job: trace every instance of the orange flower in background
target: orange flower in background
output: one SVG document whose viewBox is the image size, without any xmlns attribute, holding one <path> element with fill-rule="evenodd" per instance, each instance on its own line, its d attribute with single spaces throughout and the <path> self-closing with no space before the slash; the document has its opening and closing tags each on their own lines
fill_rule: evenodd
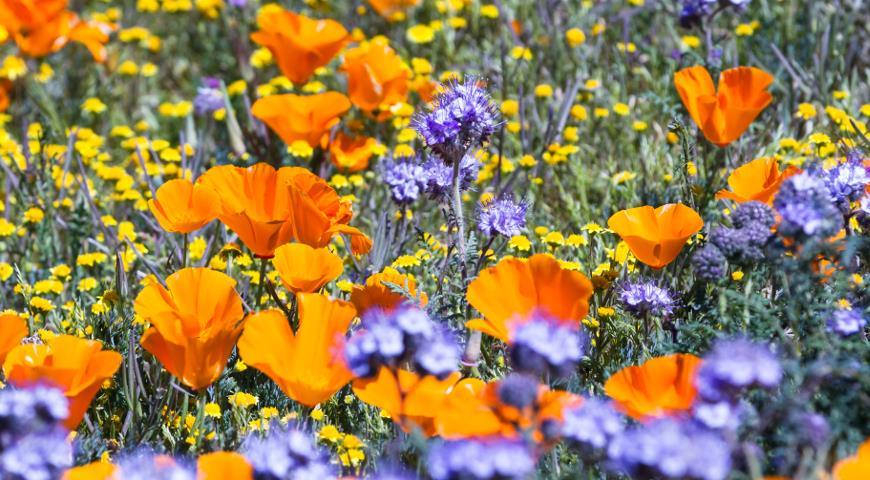
<svg viewBox="0 0 870 480">
<path fill-rule="evenodd" d="M 650 359 L 640 366 L 633 366 L 624 368 L 610 377 L 605 384 L 605 391 L 625 413 L 638 420 L 672 414 L 690 409 L 697 394 L 694 384 L 696 373 L 701 361 L 699 357 L 689 354 L 675 354 Z"/>
<path fill-rule="evenodd" d="M 214 452 L 206 454 L 200 456 L 197 461 L 197 480 L 253 480 L 253 468 L 248 462 L 243 455 L 235 452 Z"/>
<path fill-rule="evenodd" d="M 337 278 L 344 271 L 341 259 L 326 248 L 320 248 L 316 249 L 302 243 L 290 243 L 277 248 L 272 263 L 278 272 L 285 287 L 294 293 L 309 293 L 318 291 L 327 283 Z"/>
<path fill-rule="evenodd" d="M 709 73 L 703 66 L 693 66 L 677 72 L 674 77 L 675 85 L 684 105 L 692 118 L 707 139 L 718 146 L 723 147 L 738 139 L 754 120 L 772 102 L 772 97 L 766 88 L 775 80 L 771 75 L 759 69 L 751 67 L 739 67 L 723 71 L 719 79 L 718 92 Z"/>
<path fill-rule="evenodd" d="M 387 284 L 400 286 L 414 298 L 419 298 L 420 306 L 425 306 L 429 300 L 425 292 L 418 293 L 416 281 L 413 276 L 400 273 L 394 269 L 387 267 L 383 271 L 369 276 L 363 286 L 354 286 L 350 296 L 350 300 L 360 314 L 373 307 L 378 307 L 384 310 L 391 310 L 405 302 L 411 301 L 408 297 L 393 291 Z"/>
<path fill-rule="evenodd" d="M 609 218 L 608 227 L 621 237 L 638 260 L 655 269 L 663 268 L 674 260 L 690 237 L 700 231 L 704 223 L 698 214 L 690 207 L 678 203 L 664 205 L 657 208 L 646 206 L 623 210 L 616 213 Z"/>
<path fill-rule="evenodd" d="M 256 43 L 269 49 L 283 74 L 291 81 L 297 84 L 303 84 L 307 82 L 318 67 L 326 66 L 349 40 L 349 33 L 340 23 L 329 19 L 322 20 L 314 19 L 288 11 L 276 5 L 272 4 L 261 9 L 257 21 L 260 30 L 251 34 L 251 39 Z"/>
<path fill-rule="evenodd" d="M 339 123 L 339 118 L 350 109 L 351 104 L 347 97 L 340 93 L 331 91 L 318 94 L 305 96 L 292 94 L 273 95 L 258 99 L 253 105 L 251 111 L 253 115 L 271 128 L 285 143 L 289 145 L 296 141 L 305 141 L 311 148 L 315 148 L 323 144 L 331 128 Z"/>
<path fill-rule="evenodd" d="M 82 466 L 72 468 L 66 471 L 61 478 L 61 480 L 110 480 L 117 472 L 117 467 L 110 463 L 100 461 L 96 461 Z"/>
<path fill-rule="evenodd" d="M 478 277 L 469 284 L 466 296 L 470 304 L 486 318 L 467 321 L 466 326 L 470 329 L 479 330 L 503 341 L 508 342 L 509 323 L 524 320 L 535 311 L 541 311 L 563 322 L 576 325 L 587 313 L 589 299 L 593 292 L 592 284 L 583 274 L 563 268 L 555 258 L 546 254 L 537 254 L 527 259 L 511 258 L 502 260 L 495 266 L 482 271 Z"/>
<path fill-rule="evenodd" d="M 339 132 L 334 139 L 329 148 L 330 156 L 330 160 L 340 171 L 347 172 L 357 172 L 366 169 L 377 145 L 377 141 L 371 137 L 349 137 Z"/>
<path fill-rule="evenodd" d="M 341 69 L 348 75 L 348 92 L 351 102 L 362 110 L 369 112 L 373 111 L 383 106 L 389 106 L 406 100 L 409 87 L 410 71 L 398 55 L 388 44 L 386 40 L 374 39 L 346 52 Z"/>
<path fill-rule="evenodd" d="M 368 2 L 375 11 L 380 15 L 388 19 L 398 19 L 404 17 L 404 11 L 420 4 L 421 0 L 368 0 Z"/>
<path fill-rule="evenodd" d="M 9 351 L 18 346 L 23 339 L 28 335 L 28 328 L 27 321 L 23 318 L 14 314 L 4 313 L 0 315 L 0 365 L 2 365 Z"/>
<path fill-rule="evenodd" d="M 346 331 L 356 315 L 353 305 L 348 302 L 331 299 L 325 295 L 301 292 L 298 296 L 299 314 L 299 326 L 295 335 L 284 313 L 277 310 L 269 310 L 250 314 L 246 319 L 246 325 L 238 344 L 240 356 L 246 364 L 262 372 L 275 382 L 288 397 L 304 405 L 312 407 L 327 400 L 353 378 L 343 360 L 342 353 Z"/>
<path fill-rule="evenodd" d="M 728 178 L 729 190 L 721 190 L 715 194 L 717 199 L 730 199 L 738 202 L 757 201 L 771 205 L 775 195 L 784 180 L 798 172 L 797 168 L 791 166 L 780 172 L 777 158 L 771 157 L 765 157 L 753 160 L 735 169 Z"/>
<path fill-rule="evenodd" d="M 870 438 L 868 438 L 859 448 L 855 455 L 843 459 L 837 462 L 834 466 L 832 474 L 833 480 L 865 480 L 870 478 Z"/>
<path fill-rule="evenodd" d="M 27 344 L 17 346 L 8 353 L 3 365 L 3 369 L 6 379 L 10 384 L 21 387 L 39 383 L 46 383 L 61 389 L 69 402 L 69 415 L 63 425 L 70 430 L 76 429 L 81 422 L 88 408 L 104 382 L 112 378 L 122 363 L 122 356 L 116 352 L 102 349 L 102 342 L 82 339 L 71 335 L 59 335 L 50 339 L 44 344 Z"/>
<path fill-rule="evenodd" d="M 186 234 L 201 228 L 216 218 L 220 212 L 221 198 L 213 189 L 201 183 L 193 183 L 186 179 L 175 179 L 165 183 L 158 188 L 155 193 L 155 198 L 148 201 L 149 208 L 162 228 L 167 231 Z"/>
<path fill-rule="evenodd" d="M 401 369 L 394 373 L 389 367 L 381 367 L 377 375 L 370 379 L 359 379 L 353 382 L 354 393 L 364 402 L 386 411 L 395 422 L 405 431 L 420 429 L 427 437 L 435 434 L 434 418 L 443 405 L 448 394 L 460 378 L 460 374 L 456 372 L 442 380 L 430 375 L 421 377 L 416 373 Z"/>
<path fill-rule="evenodd" d="M 10 99 L 9 92 L 11 91 L 12 85 L 10 81 L 3 79 L 5 80 L 0 80 L 0 113 L 4 112 L 8 107 L 10 103 Z"/>
<path fill-rule="evenodd" d="M 84 21 L 76 14 L 67 10 L 67 0 L 0 0 L 0 24 L 14 40 L 24 54 L 33 57 L 41 57 L 58 51 L 71 41 L 83 44 L 91 53 L 94 59 L 99 62 L 105 61 L 106 57 L 105 45 L 108 41 L 108 35 L 114 28 L 110 25 L 93 21 Z"/>
<path fill-rule="evenodd" d="M 243 308 L 241 298 L 235 290 L 235 280 L 220 272 L 206 268 L 184 268 L 166 278 L 166 288 L 158 283 L 150 283 L 137 296 L 134 305 L 136 313 L 152 325 L 143 333 L 140 343 L 144 349 L 153 354 L 169 372 L 193 390 L 199 390 L 212 384 L 222 373 L 242 329 Z"/>
</svg>

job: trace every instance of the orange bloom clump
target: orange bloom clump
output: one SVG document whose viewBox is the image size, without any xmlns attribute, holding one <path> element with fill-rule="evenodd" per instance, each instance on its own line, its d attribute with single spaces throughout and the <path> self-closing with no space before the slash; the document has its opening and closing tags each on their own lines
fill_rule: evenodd
<svg viewBox="0 0 870 480">
<path fill-rule="evenodd" d="M 348 75 L 348 91 L 351 102 L 362 110 L 369 112 L 401 102 L 406 100 L 409 87 L 410 71 L 398 55 L 388 44 L 385 40 L 375 39 L 345 52 L 344 61 L 341 68 Z"/>
<path fill-rule="evenodd" d="M 331 144 L 329 149 L 330 155 L 330 160 L 335 167 L 341 171 L 346 172 L 357 172 L 363 170 L 368 167 L 369 161 L 374 152 L 377 142 L 373 137 L 351 137 L 347 136 L 342 133 L 338 133 Z"/>
<path fill-rule="evenodd" d="M 608 221 L 608 226 L 627 243 L 631 251 L 637 259 L 651 267 L 657 269 L 664 267 L 674 260 L 690 237 L 700 231 L 704 224 L 703 220 L 691 207 L 679 204 L 668 204 L 655 208 L 648 206 L 639 207 L 620 211 L 611 216 Z"/>
<path fill-rule="evenodd" d="M 23 339 L 28 335 L 28 326 L 26 320 L 15 314 L 4 313 L 0 315 L 0 365 L 2 365 L 9 351 L 18 346 Z"/>
<path fill-rule="evenodd" d="M 257 18 L 259 30 L 251 34 L 251 39 L 256 43 L 269 49 L 283 74 L 291 81 L 302 85 L 308 81 L 316 69 L 329 63 L 349 39 L 349 33 L 340 23 L 329 19 L 322 20 L 314 19 L 288 11 L 274 4 L 262 8 Z"/>
<path fill-rule="evenodd" d="M 425 292 L 418 292 L 416 282 L 413 276 L 400 273 L 388 266 L 384 271 L 370 275 L 363 286 L 354 286 L 350 296 L 350 300 L 360 314 L 373 307 L 377 307 L 389 311 L 403 303 L 409 301 L 409 298 L 399 293 L 394 292 L 387 284 L 391 284 L 400 286 L 413 297 L 418 298 L 420 305 L 424 306 L 428 303 L 428 298 Z"/>
<path fill-rule="evenodd" d="M 248 462 L 243 455 L 235 452 L 214 452 L 202 455 L 197 460 L 197 480 L 253 480 L 253 468 Z"/>
<path fill-rule="evenodd" d="M 420 0 L 368 0 L 368 2 L 378 14 L 388 19 L 398 19 L 402 18 L 406 9 L 420 4 Z"/>
<path fill-rule="evenodd" d="M 524 320 L 535 311 L 540 311 L 566 323 L 576 324 L 588 313 L 588 301 L 593 292 L 591 282 L 581 273 L 563 268 L 555 258 L 546 254 L 538 254 L 526 259 L 512 258 L 503 260 L 498 264 L 485 270 L 469 285 L 466 296 L 470 304 L 486 318 L 467 321 L 466 326 L 471 329 L 481 331 L 504 341 L 508 341 L 510 323 Z"/>
<path fill-rule="evenodd" d="M 382 367 L 376 376 L 370 379 L 357 379 L 353 385 L 354 393 L 364 402 L 386 411 L 395 422 L 405 431 L 418 429 L 428 436 L 435 435 L 434 418 L 443 406 L 448 394 L 459 379 L 460 373 L 455 373 L 442 380 L 430 375 L 420 376 L 413 372 L 401 369 L 394 373 L 390 368 Z"/>
<path fill-rule="evenodd" d="M 162 228 L 168 232 L 189 233 L 201 228 L 216 218 L 220 211 L 221 200 L 219 195 L 211 188 L 201 183 L 193 183 L 186 179 L 175 179 L 167 182 L 160 186 L 155 193 L 155 198 L 148 201 L 149 208 Z"/>
<path fill-rule="evenodd" d="M 61 480 L 109 480 L 113 478 L 117 472 L 118 468 L 114 465 L 110 463 L 100 461 L 96 461 L 91 463 L 69 469 L 62 475 Z"/>
<path fill-rule="evenodd" d="M 27 344 L 17 346 L 8 353 L 3 365 L 3 370 L 8 383 L 17 386 L 25 386 L 37 383 L 45 383 L 53 385 L 62 390 L 69 402 L 69 417 L 63 422 L 66 428 L 73 430 L 80 424 L 91 402 L 105 381 L 111 379 L 121 365 L 122 357 L 119 353 L 102 349 L 102 342 L 82 339 L 71 335 L 60 335 L 48 340 L 45 344 Z"/>
<path fill-rule="evenodd" d="M 245 363 L 265 374 L 275 382 L 287 396 L 300 403 L 312 407 L 328 399 L 352 379 L 352 374 L 345 365 L 341 353 L 346 332 L 356 313 L 352 304 L 339 300 L 333 300 L 324 295 L 311 293 L 300 293 L 298 297 L 299 313 L 299 327 L 295 334 L 283 313 L 277 310 L 269 310 L 251 314 L 247 317 L 245 329 L 238 343 L 240 355 Z"/>
<path fill-rule="evenodd" d="M 278 272 L 285 287 L 294 293 L 309 293 L 318 291 L 327 283 L 337 278 L 344 271 L 341 259 L 326 248 L 320 248 L 316 249 L 302 243 L 290 243 L 277 248 L 272 263 Z"/>
<path fill-rule="evenodd" d="M 8 107 L 10 103 L 10 99 L 9 92 L 11 89 L 11 82 L 5 79 L 0 81 L 0 113 L 4 112 Z"/>
<path fill-rule="evenodd" d="M 721 190 L 715 194 L 717 199 L 730 199 L 738 202 L 757 201 L 771 205 L 775 196 L 784 180 L 798 172 L 795 167 L 789 167 L 780 172 L 778 161 L 775 157 L 765 157 L 753 160 L 735 169 L 728 177 L 729 190 Z"/>
<path fill-rule="evenodd" d="M 865 480 L 870 478 L 870 438 L 868 438 L 859 448 L 855 455 L 848 457 L 837 462 L 834 466 L 832 474 L 833 480 Z"/>
<path fill-rule="evenodd" d="M 345 95 L 337 92 L 330 91 L 323 93 L 305 96 L 290 94 L 273 95 L 258 99 L 253 105 L 251 111 L 254 116 L 262 121 L 272 129 L 283 141 L 289 145 L 297 141 L 304 141 L 312 148 L 324 145 L 329 131 L 339 122 L 339 118 L 350 109 L 351 103 Z"/>
<path fill-rule="evenodd" d="M 17 44 L 23 54 L 33 57 L 41 57 L 58 51 L 71 41 L 83 44 L 91 53 L 94 59 L 99 62 L 105 61 L 106 57 L 105 45 L 108 41 L 108 33 L 112 30 L 112 26 L 94 21 L 84 21 L 76 14 L 67 10 L 67 0 L 0 0 L 0 25 Z"/>
<path fill-rule="evenodd" d="M 696 373 L 702 359 L 690 354 L 675 354 L 650 359 L 641 366 L 626 367 L 609 378 L 605 384 L 605 391 L 625 413 L 638 420 L 672 414 L 690 409 L 697 394 L 694 384 Z"/>
<path fill-rule="evenodd" d="M 754 120 L 772 101 L 772 97 L 766 89 L 774 80 L 771 75 L 759 69 L 751 67 L 738 67 L 722 72 L 717 90 L 708 71 L 703 66 L 694 66 L 682 70 L 676 73 L 674 79 L 676 88 L 689 114 L 708 140 L 720 147 L 724 147 L 739 138 Z"/>
<path fill-rule="evenodd" d="M 235 290 L 236 281 L 223 273 L 206 268 L 184 268 L 170 275 L 166 280 L 167 289 L 158 283 L 148 284 L 136 298 L 134 305 L 136 313 L 152 325 L 143 334 L 140 342 L 143 348 L 153 354 L 169 372 L 190 388 L 199 390 L 210 385 L 221 375 L 242 329 L 243 308 L 241 298 Z"/>
</svg>

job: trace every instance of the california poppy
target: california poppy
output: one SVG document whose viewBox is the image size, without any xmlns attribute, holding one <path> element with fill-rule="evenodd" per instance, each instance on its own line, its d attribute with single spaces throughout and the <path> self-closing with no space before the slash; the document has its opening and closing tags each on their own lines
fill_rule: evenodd
<svg viewBox="0 0 870 480">
<path fill-rule="evenodd" d="M 527 259 L 511 258 L 502 260 L 495 266 L 482 271 L 478 277 L 469 284 L 466 296 L 470 304 L 482 314 L 485 318 L 467 321 L 466 326 L 473 330 L 479 330 L 503 341 L 509 341 L 509 323 L 524 320 L 535 311 L 540 311 L 562 322 L 575 324 L 587 315 L 589 299 L 593 292 L 592 284 L 583 274 L 563 268 L 555 258 L 546 254 L 537 254 Z"/>
<path fill-rule="evenodd" d="M 278 272 L 285 287 L 295 293 L 309 293 L 318 291 L 327 283 L 337 278 L 344 271 L 341 259 L 326 248 L 313 248 L 307 245 L 299 243 L 290 243 L 277 248 L 272 263 Z"/>
<path fill-rule="evenodd" d="M 76 14 L 67 10 L 67 0 L 0 0 L 0 24 L 10 35 L 24 54 L 34 57 L 41 57 L 60 50 L 70 41 L 81 43 L 89 50 L 96 61 L 103 62 L 106 57 L 105 44 L 108 40 L 108 34 L 112 29 L 111 25 L 93 21 L 84 21 Z"/>
<path fill-rule="evenodd" d="M 678 203 L 664 205 L 657 208 L 646 206 L 623 210 L 612 215 L 608 221 L 608 227 L 622 238 L 636 258 L 651 267 L 657 269 L 664 267 L 674 260 L 690 237 L 700 231 L 704 224 L 700 216 L 690 207 Z"/>
<path fill-rule="evenodd" d="M 351 137 L 339 132 L 329 146 L 330 160 L 335 167 L 341 171 L 346 172 L 357 172 L 363 170 L 367 167 L 377 145 L 377 141 L 371 137 Z"/>
<path fill-rule="evenodd" d="M 383 106 L 389 106 L 406 100 L 409 85 L 410 71 L 398 55 L 388 44 L 386 40 L 374 39 L 347 51 L 344 55 L 344 59 L 341 69 L 348 75 L 348 92 L 351 102 L 363 111 L 371 112 Z"/>
<path fill-rule="evenodd" d="M 638 420 L 681 412 L 691 408 L 697 393 L 694 383 L 696 373 L 701 361 L 699 357 L 689 354 L 675 354 L 666 356 L 652 358 L 639 366 L 632 366 L 624 368 L 610 377 L 605 384 L 605 391 L 625 413 Z"/>
<path fill-rule="evenodd" d="M 69 415 L 63 424 L 67 429 L 74 430 L 80 424 L 91 402 L 106 380 L 111 379 L 122 363 L 122 356 L 116 352 L 102 349 L 102 342 L 82 339 L 71 335 L 59 335 L 50 339 L 44 344 L 26 344 L 15 347 L 8 353 L 3 365 L 3 370 L 8 383 L 17 386 L 25 386 L 38 383 L 46 383 L 61 389 L 69 402 Z"/>
<path fill-rule="evenodd" d="M 197 480 L 253 480 L 253 468 L 243 455 L 235 452 L 214 452 L 202 455 L 197 460 Z"/>
<path fill-rule="evenodd" d="M 271 128 L 283 141 L 289 145 L 296 141 L 304 141 L 312 148 L 316 148 L 325 142 L 328 132 L 339 122 L 339 118 L 350 109 L 351 103 L 345 95 L 337 92 L 331 91 L 313 95 L 301 95 L 289 94 L 273 95 L 258 99 L 253 105 L 251 109 L 252 114 Z"/>
<path fill-rule="evenodd" d="M 353 384 L 354 393 L 364 402 L 377 407 L 388 413 L 395 422 L 407 432 L 416 428 L 421 430 L 425 435 L 430 436 L 435 434 L 434 418 L 441 408 L 449 393 L 461 376 L 457 371 L 443 380 L 430 375 L 421 376 L 413 372 L 403 369 L 393 372 L 389 367 L 381 367 L 377 375 L 370 379 L 356 379 Z"/>
<path fill-rule="evenodd" d="M 162 228 L 168 232 L 189 233 L 199 229 L 216 218 L 220 212 L 221 198 L 213 189 L 202 183 L 193 183 L 186 179 L 173 179 L 160 186 L 155 193 L 155 198 L 148 201 L 148 206 Z"/>
<path fill-rule="evenodd" d="M 751 161 L 735 169 L 728 177 L 728 183 L 730 190 L 721 190 L 715 194 L 717 199 L 730 199 L 738 202 L 757 201 L 771 205 L 775 195 L 783 181 L 797 172 L 797 168 L 789 167 L 780 172 L 778 161 L 775 157 L 763 157 Z"/>
<path fill-rule="evenodd" d="M 346 331 L 356 314 L 353 305 L 344 301 L 331 299 L 325 295 L 301 292 L 298 296 L 299 314 L 299 326 L 295 335 L 284 313 L 276 310 L 267 310 L 251 314 L 247 317 L 245 329 L 238 343 L 240 355 L 245 363 L 261 371 L 274 381 L 287 396 L 300 403 L 312 407 L 328 399 L 351 380 L 352 376 L 341 356 Z"/>
<path fill-rule="evenodd" d="M 10 103 L 10 99 L 9 92 L 11 89 L 11 84 L 8 80 L 0 80 L 0 113 L 4 112 L 8 107 Z"/>
<path fill-rule="evenodd" d="M 0 366 L 3 363 L 8 352 L 20 344 L 20 343 L 28 334 L 28 326 L 26 320 L 15 314 L 4 313 L 0 315 Z"/>
<path fill-rule="evenodd" d="M 420 0 L 368 0 L 369 3 L 378 14 L 386 18 L 391 19 L 398 18 L 395 16 L 402 14 L 406 9 L 420 4 Z"/>
<path fill-rule="evenodd" d="M 854 456 L 848 457 L 837 462 L 834 466 L 832 474 L 833 480 L 865 480 L 870 478 L 870 439 L 866 439 Z"/>
<path fill-rule="evenodd" d="M 388 284 L 396 285 L 402 288 L 413 297 L 418 298 L 421 306 L 426 306 L 428 299 L 426 293 L 421 291 L 418 295 L 416 280 L 410 275 L 403 274 L 387 266 L 383 271 L 369 276 L 363 286 L 354 286 L 351 292 L 350 299 L 360 314 L 372 307 L 378 307 L 384 310 L 390 310 L 411 299 L 394 291 Z"/>
<path fill-rule="evenodd" d="M 134 305 L 136 313 L 152 325 L 143 333 L 140 342 L 143 348 L 153 354 L 169 372 L 190 388 L 197 390 L 210 386 L 221 374 L 242 330 L 243 307 L 241 298 L 235 290 L 235 280 L 220 272 L 206 268 L 184 268 L 167 277 L 165 287 L 155 282 L 148 285 L 137 296 Z"/>
<path fill-rule="evenodd" d="M 317 20 L 284 9 L 275 5 L 270 5 L 261 9 L 257 19 L 259 30 L 251 34 L 251 40 L 269 49 L 283 74 L 294 83 L 303 84 L 307 82 L 316 69 L 325 65 L 339 52 L 349 39 L 349 32 L 339 23 L 331 19 Z"/>
<path fill-rule="evenodd" d="M 719 79 L 718 92 L 709 73 L 703 66 L 694 66 L 682 70 L 676 73 L 674 78 L 676 87 L 684 105 L 692 118 L 708 140 L 721 148 L 736 140 L 749 126 L 752 122 L 772 101 L 772 97 L 766 89 L 773 81 L 773 76 L 755 67 L 739 67 L 723 71 Z"/>
<path fill-rule="evenodd" d="M 118 470 L 116 466 L 110 463 L 101 461 L 96 461 L 88 464 L 72 468 L 66 471 L 61 478 L 61 480 L 109 480 L 113 479 Z"/>
</svg>

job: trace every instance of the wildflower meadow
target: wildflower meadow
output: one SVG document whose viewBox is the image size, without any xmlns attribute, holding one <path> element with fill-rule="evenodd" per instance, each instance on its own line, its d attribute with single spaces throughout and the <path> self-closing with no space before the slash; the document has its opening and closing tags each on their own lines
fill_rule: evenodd
<svg viewBox="0 0 870 480">
<path fill-rule="evenodd" d="M 870 480 L 870 31 L 870 5 L 862 0 L 220 0 L 0 0 L 0 480 L 641 479 L 708 480 Z"/>
</svg>

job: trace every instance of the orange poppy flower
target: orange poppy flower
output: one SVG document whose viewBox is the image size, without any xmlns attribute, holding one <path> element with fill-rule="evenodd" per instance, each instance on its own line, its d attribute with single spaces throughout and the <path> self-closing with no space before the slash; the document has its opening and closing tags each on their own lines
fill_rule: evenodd
<svg viewBox="0 0 870 480">
<path fill-rule="evenodd" d="M 116 466 L 110 463 L 100 461 L 96 461 L 85 465 L 68 469 L 61 478 L 61 480 L 111 480 L 118 470 Z"/>
<path fill-rule="evenodd" d="M 200 456 L 197 461 L 197 480 L 253 480 L 253 468 L 248 462 L 243 455 L 235 452 L 214 452 L 206 454 Z"/>
<path fill-rule="evenodd" d="M 870 438 L 868 438 L 859 448 L 855 455 L 848 457 L 837 462 L 834 466 L 832 474 L 834 480 L 865 480 L 870 478 Z"/>
<path fill-rule="evenodd" d="M 337 92 L 330 91 L 323 93 L 305 96 L 290 94 L 273 95 L 258 99 L 253 105 L 251 109 L 252 114 L 271 128 L 285 143 L 289 145 L 296 141 L 306 141 L 311 148 L 319 147 L 325 141 L 330 130 L 339 122 L 339 118 L 350 109 L 351 103 L 345 95 Z"/>
<path fill-rule="evenodd" d="M 413 276 L 400 273 L 394 269 L 387 267 L 382 271 L 369 276 L 363 286 L 355 285 L 351 291 L 350 300 L 355 306 L 360 315 L 372 307 L 378 307 L 384 310 L 391 310 L 410 299 L 403 295 L 395 292 L 386 284 L 391 284 L 400 286 L 413 297 L 418 298 L 421 306 L 425 306 L 429 300 L 425 292 L 418 293 L 416 281 Z"/>
<path fill-rule="evenodd" d="M 234 288 L 236 283 L 232 278 L 220 272 L 206 268 L 184 268 L 166 278 L 166 288 L 155 282 L 146 286 L 135 299 L 134 306 L 136 313 L 152 325 L 143 333 L 140 343 L 144 349 L 153 354 L 170 373 L 192 389 L 199 390 L 212 384 L 221 374 L 241 332 L 243 315 L 242 300 Z"/>
<path fill-rule="evenodd" d="M 690 237 L 700 231 L 704 224 L 700 216 L 690 207 L 678 203 L 664 205 L 657 208 L 646 206 L 623 210 L 612 215 L 608 221 L 608 227 L 621 237 L 637 259 L 655 269 L 663 268 L 674 260 Z"/>
<path fill-rule="evenodd" d="M 416 373 L 401 369 L 394 373 L 389 367 L 381 367 L 377 375 L 370 379 L 356 379 L 353 384 L 354 393 L 364 402 L 386 411 L 395 422 L 405 431 L 420 430 L 427 436 L 435 435 L 434 418 L 443 405 L 448 394 L 460 378 L 460 374 L 456 372 L 442 380 L 430 375 L 421 377 Z"/>
<path fill-rule="evenodd" d="M 0 365 L 2 365 L 9 351 L 18 346 L 23 339 L 28 335 L 28 326 L 26 320 L 15 314 L 4 313 L 0 315 Z"/>
<path fill-rule="evenodd" d="M 708 140 L 720 147 L 724 147 L 738 138 L 761 112 L 771 103 L 772 97 L 766 89 L 774 80 L 771 75 L 759 69 L 751 67 L 739 67 L 723 71 L 720 78 L 717 92 L 709 73 L 703 66 L 694 66 L 682 70 L 676 73 L 674 79 L 676 88 L 689 114 Z"/>
<path fill-rule="evenodd" d="M 368 167 L 369 161 L 374 152 L 377 142 L 373 137 L 349 137 L 339 132 L 334 139 L 329 148 L 330 154 L 330 160 L 340 171 L 347 172 L 357 172 L 363 170 Z"/>
<path fill-rule="evenodd" d="M 102 349 L 102 342 L 82 339 L 71 335 L 60 335 L 48 340 L 45 344 L 26 344 L 17 346 L 8 353 L 3 365 L 3 370 L 8 383 L 17 386 L 24 386 L 43 382 L 61 389 L 69 402 L 69 417 L 63 422 L 66 428 L 73 430 L 80 424 L 91 402 L 105 381 L 111 379 L 122 363 L 122 356 L 116 352 Z"/>
<path fill-rule="evenodd" d="M 276 5 L 270 5 L 261 9 L 257 21 L 260 30 L 251 34 L 251 39 L 256 43 L 269 49 L 283 74 L 291 81 L 297 84 L 303 84 L 308 81 L 316 69 L 325 65 L 339 52 L 349 39 L 349 33 L 340 23 L 329 19 L 320 20 L 311 18 L 288 11 Z"/>
<path fill-rule="evenodd" d="M 221 198 L 213 189 L 202 183 L 193 183 L 186 179 L 174 179 L 163 184 L 155 191 L 155 198 L 148 201 L 149 208 L 162 228 L 167 231 L 186 234 L 201 228 L 216 218 L 220 212 Z"/>
<path fill-rule="evenodd" d="M 105 45 L 108 40 L 108 33 L 113 29 L 111 25 L 93 21 L 83 21 L 77 14 L 66 10 L 67 0 L 0 0 L 0 24 L 15 41 L 22 53 L 32 57 L 40 57 L 58 51 L 71 41 L 81 43 L 89 50 L 96 61 L 103 62 L 106 57 Z"/>
<path fill-rule="evenodd" d="M 486 318 L 470 320 L 465 324 L 469 329 L 478 330 L 506 342 L 509 336 L 509 323 L 524 320 L 535 311 L 541 311 L 565 323 L 576 324 L 587 314 L 589 299 L 593 292 L 592 284 L 583 274 L 563 268 L 555 258 L 546 254 L 537 254 L 527 259 L 511 258 L 502 260 L 495 266 L 482 271 L 478 277 L 469 284 L 466 296 L 470 304 Z"/>
<path fill-rule="evenodd" d="M 318 291 L 327 283 L 337 278 L 344 271 L 341 259 L 326 248 L 320 248 L 316 249 L 302 243 L 290 243 L 277 248 L 272 263 L 278 272 L 285 287 L 294 293 L 309 293 Z"/>
<path fill-rule="evenodd" d="M 10 99 L 9 92 L 11 89 L 11 82 L 5 79 L 0 81 L 0 113 L 5 112 L 10 104 Z"/>
<path fill-rule="evenodd" d="M 246 364 L 261 371 L 274 381 L 288 397 L 302 404 L 312 407 L 328 399 L 352 379 L 352 374 L 345 365 L 342 356 L 345 334 L 356 313 L 352 304 L 339 300 L 333 300 L 324 295 L 311 293 L 300 293 L 298 297 L 299 313 L 299 326 L 295 335 L 284 313 L 276 310 L 269 310 L 251 314 L 247 317 L 245 329 L 238 343 L 240 355 Z"/>
<path fill-rule="evenodd" d="M 341 69 L 348 75 L 348 92 L 351 102 L 363 111 L 371 112 L 383 106 L 389 106 L 406 100 L 409 87 L 410 71 L 398 55 L 388 44 L 385 40 L 376 39 L 365 43 L 346 52 Z"/>
<path fill-rule="evenodd" d="M 737 168 L 729 175 L 728 183 L 731 190 L 721 190 L 716 193 L 716 199 L 730 199 L 738 202 L 757 201 L 772 205 L 774 197 L 783 181 L 799 171 L 794 167 L 789 167 L 780 172 L 777 159 L 773 157 L 765 157 L 753 160 Z"/>
<path fill-rule="evenodd" d="M 689 354 L 675 354 L 650 359 L 640 366 L 633 366 L 624 368 L 610 377 L 605 384 L 605 391 L 625 413 L 639 420 L 651 417 L 657 417 L 685 411 L 691 408 L 697 393 L 694 384 L 696 373 L 701 361 L 699 357 Z"/>
<path fill-rule="evenodd" d="M 404 11 L 411 7 L 416 6 L 420 4 L 420 0 L 368 0 L 368 2 L 378 14 L 388 19 L 398 19 L 397 15 L 403 15 Z"/>
</svg>

